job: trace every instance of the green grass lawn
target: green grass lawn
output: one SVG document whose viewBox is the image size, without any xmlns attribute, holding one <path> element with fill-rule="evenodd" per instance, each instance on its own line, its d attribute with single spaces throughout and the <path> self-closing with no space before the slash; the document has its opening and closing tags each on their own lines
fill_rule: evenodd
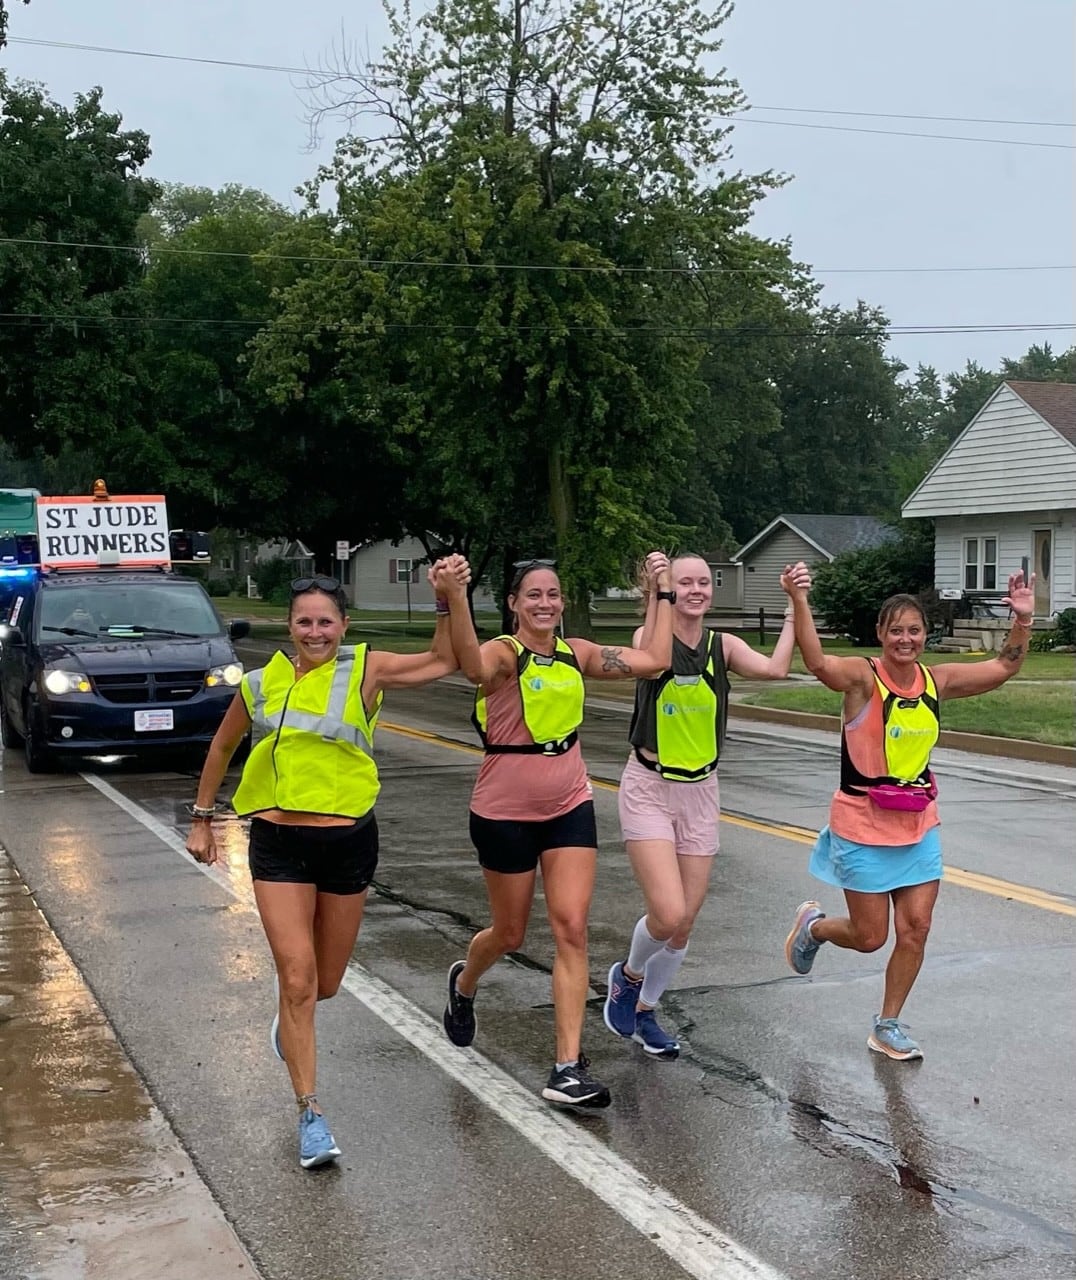
<svg viewBox="0 0 1076 1280">
<path fill-rule="evenodd" d="M 945 701 L 942 708 L 942 725 L 944 729 L 995 736 L 1017 738 L 1070 747 L 1076 746 L 1076 705 L 1073 685 L 1022 685 L 1015 680 L 985 695 Z M 782 688 L 751 695 L 744 700 L 748 704 L 826 715 L 839 716 L 842 696 L 818 685 L 794 689 Z"/>
</svg>

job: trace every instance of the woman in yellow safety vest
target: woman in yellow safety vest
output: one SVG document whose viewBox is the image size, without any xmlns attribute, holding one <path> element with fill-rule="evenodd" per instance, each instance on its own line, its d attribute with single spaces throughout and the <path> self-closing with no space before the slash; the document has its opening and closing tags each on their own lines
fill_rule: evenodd
<svg viewBox="0 0 1076 1280">
<path fill-rule="evenodd" d="M 606 1107 L 610 1101 L 609 1089 L 591 1074 L 580 1043 L 588 988 L 587 924 L 596 871 L 597 840 L 592 790 L 575 733 L 583 717 L 584 677 L 615 680 L 656 674 L 669 664 L 672 633 L 668 559 L 656 551 L 647 558 L 648 577 L 660 600 L 648 645 L 644 649 L 601 645 L 585 639 L 561 640 L 556 634 L 565 606 L 552 561 L 533 560 L 518 564 L 506 599 L 518 622 L 514 635 L 503 635 L 479 645 L 468 615 L 456 611 L 451 619 L 452 639 L 463 672 L 476 686 L 475 722 L 486 750 L 470 803 L 470 834 L 483 870 L 493 921 L 473 938 L 466 958 L 450 966 L 444 1024 L 449 1039 L 460 1047 L 472 1044 L 476 1029 L 474 998 L 480 977 L 502 956 L 522 948 L 533 900 L 539 865 L 554 944 L 553 989 L 556 1042 L 554 1064 L 541 1096 L 565 1107 Z"/>
<path fill-rule="evenodd" d="M 928 631 L 920 601 L 910 595 L 894 595 L 883 604 L 876 624 L 881 658 L 827 656 L 819 641 L 805 589 L 790 582 L 797 640 L 807 667 L 826 687 L 843 694 L 840 786 L 832 798 L 828 825 L 822 829 L 809 862 L 813 876 L 844 891 L 848 916 L 827 917 L 814 899 L 800 905 L 786 941 L 786 960 L 797 974 L 809 973 L 819 947 L 826 942 L 865 953 L 878 950 L 888 941 L 891 902 L 895 944 L 886 968 L 882 1006 L 867 1040 L 868 1048 L 896 1060 L 922 1059 L 922 1051 L 898 1019 L 921 967 L 943 868 L 930 753 L 940 733 L 940 703 L 946 699 L 975 696 L 997 688 L 1020 670 L 1026 655 L 1034 608 L 1034 574 L 1028 583 L 1022 573 L 1010 575 L 1008 595 L 1002 600 L 1015 614 L 1009 635 L 998 656 L 973 663 L 933 663 L 929 668 L 920 661 Z"/>
<path fill-rule="evenodd" d="M 198 862 L 211 865 L 219 857 L 212 822 L 217 809 L 215 800 L 234 752 L 252 727 L 263 734 L 253 747 L 232 801 L 236 813 L 251 817 L 248 858 L 257 906 L 276 966 L 278 1002 L 270 1033 L 271 1048 L 286 1063 L 299 1107 L 300 1165 L 309 1170 L 341 1155 L 316 1098 L 315 1002 L 336 995 L 354 946 L 378 857 L 378 831 L 373 807 L 380 788 L 372 741 L 385 689 L 421 686 L 457 669 L 448 628 L 450 611 L 468 612 L 465 588 L 471 574 L 464 558 L 453 555 L 431 567 L 428 576 L 436 594 L 437 620 L 431 650 L 413 655 L 371 650 L 367 644 L 342 645 L 348 625 L 346 594 L 335 579 L 317 576 L 293 581 L 287 621 L 295 656 L 278 651 L 262 669 L 246 673 L 209 749 L 200 778 L 187 848 Z"/>
<path fill-rule="evenodd" d="M 623 960 L 611 966 L 603 1017 L 611 1032 L 636 1042 L 652 1057 L 676 1058 L 680 1042 L 658 1023 L 654 1009 L 683 964 L 694 923 L 705 899 L 719 842 L 720 807 L 717 770 L 728 712 L 728 670 L 751 679 L 779 679 L 787 676 L 795 643 L 790 605 L 772 655 L 757 653 L 740 637 L 703 626 L 713 598 L 713 574 L 705 558 L 683 553 L 672 561 L 672 581 L 674 592 L 672 662 L 657 678 L 638 680 L 629 738 L 633 749 L 621 777 L 617 800 L 621 829 L 634 874 L 643 893 L 646 911 L 636 924 Z M 645 618 L 632 643 L 645 648 L 657 619 L 656 600 L 646 592 Z M 807 589 L 811 579 L 805 564 L 792 571 L 797 582 Z"/>
</svg>

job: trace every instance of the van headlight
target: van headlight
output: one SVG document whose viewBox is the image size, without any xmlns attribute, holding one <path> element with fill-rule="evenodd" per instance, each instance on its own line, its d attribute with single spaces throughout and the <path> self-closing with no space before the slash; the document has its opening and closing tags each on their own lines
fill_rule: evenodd
<svg viewBox="0 0 1076 1280">
<path fill-rule="evenodd" d="M 55 695 L 62 695 L 76 692 L 88 694 L 91 690 L 91 685 L 86 675 L 82 672 L 52 667 L 45 669 L 43 681 L 45 687 L 48 692 Z"/>
<path fill-rule="evenodd" d="M 231 663 L 226 665 L 213 668 L 206 675 L 206 686 L 210 688 L 222 685 L 233 687 L 238 686 L 241 682 L 243 674 L 243 666 L 239 663 Z"/>
</svg>

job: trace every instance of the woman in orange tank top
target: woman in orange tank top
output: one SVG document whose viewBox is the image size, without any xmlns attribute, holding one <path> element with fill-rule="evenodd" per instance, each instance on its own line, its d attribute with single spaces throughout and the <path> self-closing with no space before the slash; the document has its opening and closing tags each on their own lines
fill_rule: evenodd
<svg viewBox="0 0 1076 1280">
<path fill-rule="evenodd" d="M 786 960 L 797 974 L 809 973 L 819 947 L 826 942 L 865 953 L 883 948 L 889 936 L 891 903 L 895 944 L 886 969 L 882 1006 L 867 1041 L 869 1049 L 897 1060 L 922 1058 L 922 1051 L 898 1019 L 921 967 L 942 871 L 934 781 L 924 762 L 920 777 L 893 776 L 899 749 L 892 744 L 903 732 L 928 733 L 922 705 L 933 708 L 932 743 L 937 737 L 937 706 L 942 700 L 978 695 L 996 688 L 1018 672 L 1025 658 L 1034 607 L 1034 574 L 1027 583 L 1022 573 L 1009 576 L 1009 594 L 1002 600 L 1015 614 L 1011 631 L 999 655 L 976 663 L 933 663 L 928 671 L 920 662 L 928 630 L 922 608 L 915 596 L 897 595 L 884 602 L 876 625 L 882 658 L 826 656 L 818 637 L 805 590 L 795 588 L 790 565 L 782 579 L 793 601 L 796 635 L 806 666 L 824 686 L 843 694 L 841 784 L 831 803 L 829 824 L 821 831 L 809 865 L 813 875 L 844 890 L 848 915 L 827 917 L 814 899 L 800 905 L 786 941 Z"/>
</svg>

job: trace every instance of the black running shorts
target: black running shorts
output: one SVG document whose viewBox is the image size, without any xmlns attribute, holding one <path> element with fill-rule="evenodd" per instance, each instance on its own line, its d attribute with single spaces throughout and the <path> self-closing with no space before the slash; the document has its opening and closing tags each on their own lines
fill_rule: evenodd
<svg viewBox="0 0 1076 1280">
<path fill-rule="evenodd" d="M 321 892 L 344 895 L 358 894 L 366 890 L 373 878 L 378 862 L 379 838 L 376 820 L 372 812 L 352 824 L 335 826 L 295 825 L 276 823 L 255 816 L 251 821 L 248 852 L 249 870 L 254 880 L 291 883 L 312 884 Z"/>
<path fill-rule="evenodd" d="M 594 802 L 588 799 L 566 814 L 543 821 L 498 820 L 485 818 L 470 811 L 470 837 L 477 851 L 480 865 L 487 870 L 511 874 L 533 872 L 537 867 L 541 854 L 551 849 L 575 847 L 596 848 L 597 840 Z"/>
</svg>

